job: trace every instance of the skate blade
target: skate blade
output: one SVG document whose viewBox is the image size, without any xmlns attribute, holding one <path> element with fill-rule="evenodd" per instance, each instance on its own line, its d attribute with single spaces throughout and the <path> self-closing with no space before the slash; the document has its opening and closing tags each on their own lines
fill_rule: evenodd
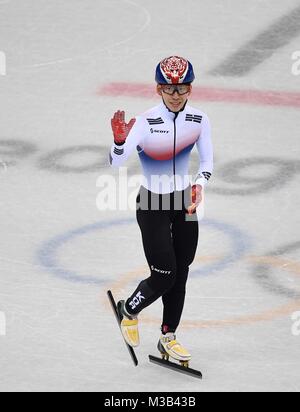
<svg viewBox="0 0 300 412">
<path fill-rule="evenodd" d="M 157 365 L 165 367 L 174 371 L 175 371 L 200 379 L 204 378 L 203 377 L 202 373 L 199 371 L 191 368 L 187 365 L 187 361 L 183 361 L 185 362 L 185 367 L 181 364 L 174 363 L 174 362 L 169 360 L 163 359 L 150 355 L 149 354 L 149 358 L 150 362 L 157 364 Z"/>
<path fill-rule="evenodd" d="M 106 292 L 111 305 L 113 311 L 119 326 L 120 331 L 124 342 L 127 348 L 131 358 L 135 366 L 138 366 L 138 360 L 135 353 L 134 349 L 126 342 L 123 336 L 121 329 L 121 321 L 118 312 L 116 303 L 113 296 L 112 292 L 110 290 Z"/>
</svg>

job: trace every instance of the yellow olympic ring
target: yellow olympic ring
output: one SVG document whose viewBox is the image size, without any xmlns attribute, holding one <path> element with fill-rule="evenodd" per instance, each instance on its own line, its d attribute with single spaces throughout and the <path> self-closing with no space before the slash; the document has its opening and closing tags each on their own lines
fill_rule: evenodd
<svg viewBox="0 0 300 412">
<path fill-rule="evenodd" d="M 181 322 L 181 328 L 214 328 L 230 326 L 236 326 L 255 323 L 258 322 L 269 321 L 288 315 L 296 310 L 299 310 L 300 306 L 300 299 L 290 301 L 290 303 L 256 314 L 220 320 L 208 320 L 204 321 L 200 320 L 189 320 Z M 251 256 L 246 258 L 249 262 L 259 264 L 265 264 L 287 270 L 296 275 L 300 275 L 300 263 L 288 260 L 283 258 L 271 256 L 265 256 L 259 257 L 255 256 Z M 122 279 L 112 284 L 110 287 L 116 294 L 120 293 L 127 284 L 149 270 L 148 266 L 144 266 L 132 271 L 128 272 Z M 212 262 L 218 260 L 219 256 L 210 256 L 206 257 L 196 258 L 195 262 L 202 263 Z M 142 314 L 141 317 L 143 323 L 160 323 L 159 319 Z M 108 309 L 108 306 L 105 299 L 105 305 Z"/>
</svg>

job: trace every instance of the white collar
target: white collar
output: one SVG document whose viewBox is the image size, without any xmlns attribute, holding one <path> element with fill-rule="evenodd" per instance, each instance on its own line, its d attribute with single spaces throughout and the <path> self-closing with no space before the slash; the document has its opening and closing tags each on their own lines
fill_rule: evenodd
<svg viewBox="0 0 300 412">
<path fill-rule="evenodd" d="M 159 106 L 158 106 L 160 113 L 161 113 L 166 117 L 172 120 L 176 117 L 176 115 L 177 113 L 177 117 L 183 112 L 185 112 L 188 101 L 185 106 L 180 112 L 176 113 L 169 110 L 165 104 L 163 100 Z"/>
</svg>

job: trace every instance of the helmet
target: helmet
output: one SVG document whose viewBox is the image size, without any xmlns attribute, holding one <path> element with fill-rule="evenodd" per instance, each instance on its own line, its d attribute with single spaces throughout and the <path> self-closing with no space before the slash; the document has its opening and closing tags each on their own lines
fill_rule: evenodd
<svg viewBox="0 0 300 412">
<path fill-rule="evenodd" d="M 192 83 L 195 78 L 193 67 L 191 63 L 187 60 L 181 57 L 176 56 L 172 56 L 161 61 L 158 65 L 156 69 L 156 82 L 159 84 L 177 84 Z"/>
</svg>

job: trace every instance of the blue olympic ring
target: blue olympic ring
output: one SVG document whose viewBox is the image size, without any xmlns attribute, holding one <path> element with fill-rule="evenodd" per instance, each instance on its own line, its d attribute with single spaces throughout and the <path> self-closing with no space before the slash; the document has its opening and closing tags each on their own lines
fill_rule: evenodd
<svg viewBox="0 0 300 412">
<path fill-rule="evenodd" d="M 115 220 L 88 225 L 65 233 L 45 242 L 37 252 L 37 260 L 40 265 L 49 272 L 58 277 L 72 282 L 76 282 L 99 285 L 111 281 L 111 278 L 101 279 L 91 276 L 81 276 L 75 271 L 66 269 L 61 266 L 58 260 L 57 255 L 60 248 L 77 238 L 99 230 L 104 230 L 116 226 L 133 224 L 137 221 L 132 218 L 129 219 Z M 231 225 L 208 219 L 202 222 L 200 226 L 209 226 L 224 233 L 229 236 L 232 251 L 218 262 L 206 265 L 202 268 L 191 271 L 191 276 L 196 275 L 206 276 L 225 268 L 245 255 L 251 247 L 252 242 L 249 237 L 237 228 Z"/>
</svg>

